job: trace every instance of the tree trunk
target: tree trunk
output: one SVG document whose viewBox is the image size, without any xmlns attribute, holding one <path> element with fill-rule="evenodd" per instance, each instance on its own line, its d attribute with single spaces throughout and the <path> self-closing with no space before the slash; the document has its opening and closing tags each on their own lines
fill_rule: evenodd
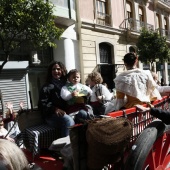
<svg viewBox="0 0 170 170">
<path fill-rule="evenodd" d="M 3 119 L 5 117 L 4 108 L 3 96 L 1 90 L 0 91 L 0 101 L 1 99 L 0 103 L 1 102 L 2 113 Z"/>
<path fill-rule="evenodd" d="M 151 61 L 151 70 L 152 72 L 156 72 L 155 66 L 153 61 L 152 63 Z"/>
<path fill-rule="evenodd" d="M 0 64 L 0 73 L 1 73 L 4 66 L 9 60 L 9 54 L 6 54 L 5 60 L 3 62 L 1 66 Z"/>
</svg>

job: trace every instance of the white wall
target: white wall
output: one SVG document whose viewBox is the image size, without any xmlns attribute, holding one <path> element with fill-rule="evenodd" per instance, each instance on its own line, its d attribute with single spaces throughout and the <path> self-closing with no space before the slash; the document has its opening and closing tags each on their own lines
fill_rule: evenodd
<svg viewBox="0 0 170 170">
<path fill-rule="evenodd" d="M 79 70 L 80 70 L 80 63 L 79 50 L 77 36 L 77 32 L 76 34 L 77 29 L 75 25 L 71 25 L 73 26 L 68 27 L 64 32 L 61 37 L 61 40 L 56 40 L 57 48 L 54 48 L 53 51 L 54 60 L 60 61 L 64 63 L 68 71 L 75 68 Z"/>
</svg>

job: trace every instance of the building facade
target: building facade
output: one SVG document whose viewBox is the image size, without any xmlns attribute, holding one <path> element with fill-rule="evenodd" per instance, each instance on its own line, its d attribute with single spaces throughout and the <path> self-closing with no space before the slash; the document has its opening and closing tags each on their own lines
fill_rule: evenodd
<svg viewBox="0 0 170 170">
<path fill-rule="evenodd" d="M 105 82 L 109 84 L 109 88 L 113 88 L 114 86 L 113 80 L 115 76 L 124 70 L 122 59 L 126 52 L 136 52 L 135 48 L 138 37 L 139 37 L 141 28 L 145 27 L 145 28 L 154 30 L 158 30 L 162 36 L 166 36 L 168 45 L 170 44 L 170 29 L 169 24 L 170 18 L 169 14 L 170 10 L 170 3 L 165 0 L 100 0 L 79 0 L 77 2 L 78 24 L 79 44 L 80 48 L 81 66 L 83 75 L 85 80 L 88 73 L 96 69 L 101 72 Z M 167 63 L 162 65 L 162 69 L 159 73 L 160 76 L 165 77 L 166 84 L 169 84 L 168 69 Z M 147 68 L 147 65 L 140 64 L 140 67 Z"/>
<path fill-rule="evenodd" d="M 168 45 L 170 45 L 170 3 L 166 0 L 50 0 L 50 2 L 54 4 L 54 13 L 57 17 L 55 21 L 57 27 L 64 28 L 64 32 L 61 37 L 61 40 L 56 40 L 57 48 L 49 48 L 41 50 L 32 49 L 31 47 L 24 43 L 13 55 L 12 61 L 7 64 L 0 75 L 0 89 L 2 93 L 4 103 L 10 101 L 14 103 L 14 109 L 18 108 L 19 101 L 24 101 L 26 108 L 37 108 L 39 91 L 44 82 L 48 64 L 53 60 L 61 61 L 65 64 L 68 71 L 71 69 L 76 68 L 81 71 L 82 83 L 85 83 L 88 74 L 95 70 L 101 72 L 105 82 L 111 90 L 114 88 L 114 84 L 113 80 L 119 73 L 124 71 L 124 67 L 122 59 L 126 52 L 135 52 L 136 50 L 135 46 L 140 33 L 141 28 L 145 27 L 145 28 L 159 31 L 162 36 L 166 36 Z M 169 85 L 168 68 L 168 62 L 161 65 L 160 78 L 165 77 L 165 83 Z M 148 68 L 148 66 L 140 63 L 139 67 Z"/>
</svg>

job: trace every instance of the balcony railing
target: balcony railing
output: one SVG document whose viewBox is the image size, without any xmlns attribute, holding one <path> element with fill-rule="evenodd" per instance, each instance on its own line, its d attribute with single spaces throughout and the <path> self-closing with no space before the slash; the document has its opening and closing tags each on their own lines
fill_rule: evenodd
<svg viewBox="0 0 170 170">
<path fill-rule="evenodd" d="M 111 15 L 109 15 L 105 13 L 97 12 L 96 20 L 97 24 L 101 25 L 110 26 L 111 26 Z"/>
<path fill-rule="evenodd" d="M 142 28 L 148 29 L 149 30 L 153 30 L 154 29 L 153 25 L 149 24 L 146 23 L 138 20 L 136 20 L 132 18 L 128 18 L 127 20 L 126 18 L 120 26 L 120 28 L 121 28 L 137 32 L 140 32 Z"/>
<path fill-rule="evenodd" d="M 164 36 L 168 39 L 166 40 L 170 40 L 170 31 L 163 29 L 160 28 L 156 30 L 160 33 L 161 36 Z"/>
<path fill-rule="evenodd" d="M 164 3 L 169 6 L 170 6 L 170 0 L 158 0 Z"/>
</svg>

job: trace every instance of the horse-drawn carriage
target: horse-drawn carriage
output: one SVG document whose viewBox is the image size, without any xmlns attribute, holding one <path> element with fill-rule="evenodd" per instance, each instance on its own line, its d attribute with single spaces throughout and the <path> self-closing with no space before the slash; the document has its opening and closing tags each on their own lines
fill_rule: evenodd
<svg viewBox="0 0 170 170">
<path fill-rule="evenodd" d="M 132 121 L 133 125 L 133 134 L 131 138 L 130 145 L 125 162 L 124 168 L 128 170 L 141 170 L 145 169 L 150 170 L 161 170 L 170 169 L 170 126 L 165 124 L 159 120 L 150 115 L 150 112 L 138 112 L 135 107 L 130 109 L 126 109 L 125 111 L 125 115 L 126 113 L 128 119 Z M 153 102 L 154 107 L 169 111 L 170 107 L 169 102 L 170 102 L 170 98 L 167 96 L 162 98 L 162 100 Z M 119 111 L 117 112 L 113 112 L 109 114 L 109 115 L 113 117 L 117 117 L 122 116 L 123 111 Z M 110 169 L 115 169 L 111 167 Z"/>
<path fill-rule="evenodd" d="M 113 112 L 109 113 L 108 115 L 115 118 L 122 117 L 126 117 L 132 122 L 133 126 L 133 133 L 130 138 L 130 142 L 126 148 L 120 163 L 119 161 L 114 164 L 108 164 L 103 168 L 110 170 L 114 169 L 139 170 L 158 170 L 163 169 L 161 170 L 166 170 L 170 169 L 170 126 L 166 125 L 161 121 L 150 115 L 149 111 L 141 112 L 134 107 L 129 109 Z M 160 108 L 164 110 L 169 110 L 170 97 L 166 96 L 161 99 L 163 100 L 156 101 L 152 103 L 156 108 Z M 78 168 L 73 170 L 82 170 L 81 163 Z M 41 154 L 41 146 L 36 145 Z M 26 122 L 19 126 L 23 129 L 22 125 L 26 123 Z M 19 125 L 22 121 L 20 119 Z M 38 132 L 36 135 L 40 135 Z"/>
<path fill-rule="evenodd" d="M 126 117 L 132 122 L 133 128 L 133 133 L 130 139 L 130 142 L 124 151 L 122 158 L 114 164 L 109 164 L 104 167 L 104 169 L 111 170 L 117 169 L 134 170 L 166 170 L 170 169 L 170 126 L 165 124 L 161 121 L 152 116 L 149 111 L 140 112 L 136 107 L 128 109 L 114 112 L 107 114 L 110 116 L 116 118 L 122 117 Z M 170 104 L 170 99 L 167 95 L 160 100 L 153 102 L 154 107 L 169 111 L 170 107 L 169 102 Z M 79 169 L 84 169 L 80 167 Z"/>
</svg>

